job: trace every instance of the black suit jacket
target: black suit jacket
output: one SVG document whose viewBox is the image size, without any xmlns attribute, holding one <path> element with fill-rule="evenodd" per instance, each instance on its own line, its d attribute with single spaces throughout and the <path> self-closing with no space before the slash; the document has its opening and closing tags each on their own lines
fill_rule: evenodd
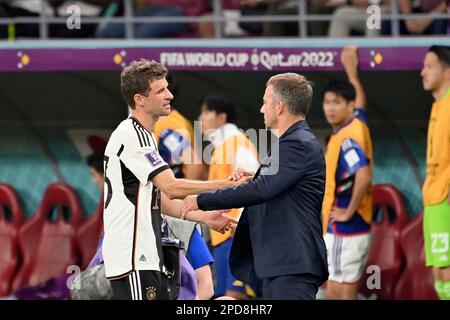
<svg viewBox="0 0 450 320">
<path fill-rule="evenodd" d="M 325 185 L 325 162 L 323 152 L 319 143 L 311 131 L 306 121 L 302 120 L 292 125 L 272 147 L 271 152 L 262 162 L 253 180 L 237 187 L 200 194 L 197 199 L 199 209 L 210 210 L 245 207 L 237 227 L 230 256 L 230 270 L 237 279 L 251 283 L 256 280 L 290 274 L 309 273 L 315 275 L 323 282 L 328 278 L 328 271 L 325 245 L 322 234 L 321 211 Z"/>
</svg>

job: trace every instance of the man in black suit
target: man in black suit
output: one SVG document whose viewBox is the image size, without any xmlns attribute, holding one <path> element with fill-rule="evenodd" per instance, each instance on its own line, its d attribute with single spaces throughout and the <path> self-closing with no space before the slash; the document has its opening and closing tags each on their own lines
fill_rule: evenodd
<svg viewBox="0 0 450 320">
<path fill-rule="evenodd" d="M 320 144 L 309 128 L 305 118 L 312 101 L 313 90 L 311 84 L 303 76 L 293 73 L 286 73 L 271 77 L 267 83 L 260 112 L 264 114 L 265 125 L 278 137 L 277 143 L 272 146 L 270 155 L 264 160 L 256 173 L 248 182 L 234 187 L 187 197 L 182 208 L 182 216 L 195 209 L 210 210 L 245 207 L 238 224 L 230 256 L 230 266 L 232 274 L 239 280 L 250 283 L 262 281 L 264 299 L 315 299 L 318 288 L 328 277 L 326 249 L 322 234 L 321 209 L 325 184 L 325 160 Z M 234 174 L 234 179 L 246 179 L 250 174 L 240 171 Z"/>
</svg>

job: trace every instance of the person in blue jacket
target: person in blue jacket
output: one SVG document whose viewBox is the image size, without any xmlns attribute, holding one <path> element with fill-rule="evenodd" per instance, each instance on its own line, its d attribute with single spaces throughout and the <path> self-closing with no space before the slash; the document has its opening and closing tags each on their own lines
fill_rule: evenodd
<svg viewBox="0 0 450 320">
<path fill-rule="evenodd" d="M 194 209 L 210 210 L 245 207 L 237 227 L 230 255 L 230 269 L 235 278 L 248 283 L 262 281 L 263 299 L 315 299 L 319 287 L 328 277 L 327 254 L 322 232 L 321 211 L 325 185 L 325 160 L 320 144 L 310 129 L 305 119 L 312 100 L 313 91 L 311 83 L 303 76 L 293 73 L 285 73 L 271 77 L 267 83 L 261 110 L 264 116 L 264 123 L 278 138 L 267 158 L 263 160 L 255 175 L 239 170 L 233 175 L 233 179 L 248 179 L 248 181 L 233 188 L 218 190 L 187 197 L 183 202 L 182 215 Z"/>
</svg>

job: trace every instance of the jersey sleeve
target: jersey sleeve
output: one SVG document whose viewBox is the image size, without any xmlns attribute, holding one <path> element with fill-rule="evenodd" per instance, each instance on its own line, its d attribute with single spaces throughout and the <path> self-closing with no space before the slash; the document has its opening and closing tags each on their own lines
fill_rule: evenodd
<svg viewBox="0 0 450 320">
<path fill-rule="evenodd" d="M 149 135 L 145 137 L 137 135 L 140 133 L 131 131 L 129 132 L 123 132 L 123 150 L 118 155 L 121 161 L 139 180 L 141 183 L 145 184 L 159 173 L 170 168 L 160 155 L 154 143 Z M 143 141 L 147 141 L 147 143 L 141 142 Z"/>
<path fill-rule="evenodd" d="M 187 257 L 192 266 L 194 270 L 206 265 L 213 263 L 214 261 L 208 248 L 204 240 L 201 236 L 198 230 L 195 228 L 192 235 L 187 253 Z"/>
<path fill-rule="evenodd" d="M 355 110 L 355 117 L 357 118 L 366 124 L 368 123 L 368 119 L 367 112 L 366 110 L 360 107 L 357 107 Z"/>
<path fill-rule="evenodd" d="M 360 145 L 352 139 L 348 138 L 342 144 L 340 153 L 341 161 L 339 163 L 343 165 L 343 169 L 350 175 L 354 174 L 360 169 L 365 166 L 369 166 L 370 162 L 364 151 Z"/>
</svg>

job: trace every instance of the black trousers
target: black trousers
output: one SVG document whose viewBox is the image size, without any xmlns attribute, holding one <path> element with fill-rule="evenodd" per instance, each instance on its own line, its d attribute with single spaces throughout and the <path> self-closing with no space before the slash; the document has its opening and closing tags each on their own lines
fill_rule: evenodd
<svg viewBox="0 0 450 320">
<path fill-rule="evenodd" d="M 311 274 L 297 274 L 293 275 L 285 275 L 263 279 L 263 299 L 278 300 L 315 300 L 318 289 L 321 284 L 319 277 Z"/>
</svg>

